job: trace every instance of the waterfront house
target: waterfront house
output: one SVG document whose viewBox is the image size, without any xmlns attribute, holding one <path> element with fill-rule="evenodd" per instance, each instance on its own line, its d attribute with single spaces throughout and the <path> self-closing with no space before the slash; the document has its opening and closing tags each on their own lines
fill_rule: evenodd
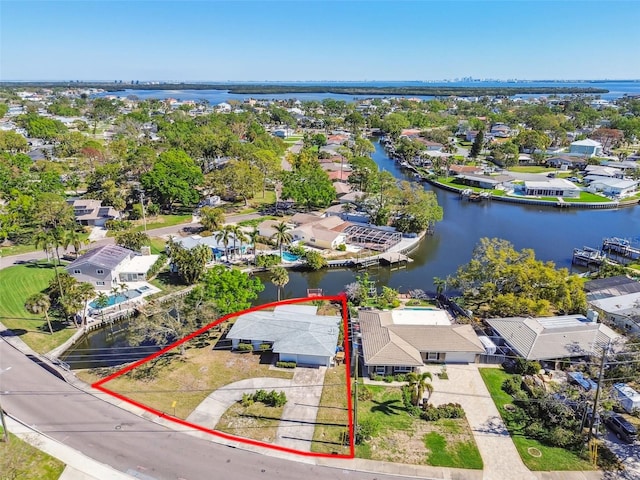
<svg viewBox="0 0 640 480">
<path fill-rule="evenodd" d="M 463 173 L 456 176 L 456 181 L 461 184 L 476 187 L 487 189 L 494 189 L 514 180 L 514 177 L 507 175 L 484 175 Z"/>
<path fill-rule="evenodd" d="M 337 348 L 341 318 L 337 316 L 327 316 L 317 315 L 317 307 L 306 305 L 282 305 L 277 307 L 272 311 L 255 311 L 238 316 L 225 338 L 232 340 L 232 349 L 237 350 L 240 343 L 247 343 L 252 344 L 255 351 L 259 351 L 262 345 L 266 345 L 277 355 L 279 361 L 294 362 L 298 365 L 319 366 L 331 367 Z"/>
<path fill-rule="evenodd" d="M 343 231 L 346 226 L 344 221 L 339 216 L 319 217 L 315 217 L 315 219 L 305 218 L 304 221 L 294 221 L 295 216 L 290 220 L 298 226 L 289 232 L 294 241 L 302 242 L 309 246 L 324 249 L 336 249 L 338 245 L 346 243 L 347 236 Z"/>
<path fill-rule="evenodd" d="M 91 250 L 78 258 L 65 267 L 68 273 L 79 282 L 87 282 L 93 285 L 98 290 L 108 290 L 119 285 L 124 282 L 137 282 L 146 280 L 148 271 L 158 259 L 160 255 L 143 255 L 120 246 L 114 245 L 106 245 Z"/>
<path fill-rule="evenodd" d="M 414 310 L 406 308 L 387 311 L 359 309 L 358 318 L 361 333 L 362 351 L 366 374 L 389 375 L 414 371 L 426 363 L 476 363 L 480 355 L 485 353 L 485 349 L 471 325 L 452 325 L 446 311 L 437 309 L 424 309 Z"/>
<path fill-rule="evenodd" d="M 581 189 L 571 182 L 565 179 L 555 178 L 545 178 L 544 180 L 534 181 L 530 181 L 528 180 L 524 182 L 524 191 L 526 196 L 547 197 L 553 197 L 576 198 L 580 198 Z"/>
<path fill-rule="evenodd" d="M 603 348 L 621 337 L 610 328 L 601 323 L 597 323 L 597 316 L 592 313 L 589 318 L 582 315 L 570 315 L 550 317 L 528 318 L 520 317 L 496 318 L 484 320 L 494 332 L 495 336 L 500 338 L 517 355 L 531 361 L 551 361 L 569 358 L 588 358 L 601 352 Z"/>
<path fill-rule="evenodd" d="M 467 174 L 474 175 L 482 175 L 485 169 L 481 166 L 473 165 L 455 165 L 450 165 L 448 170 L 450 175 L 463 175 Z"/>
<path fill-rule="evenodd" d="M 176 238 L 175 237 L 174 242 L 188 250 L 192 249 L 200 245 L 204 245 L 210 248 L 215 259 L 219 259 L 223 256 L 230 257 L 231 255 L 244 254 L 247 248 L 248 244 L 246 240 L 242 242 L 232 234 L 229 235 L 228 244 L 225 246 L 222 240 L 216 239 L 216 231 L 213 235 L 204 237 L 197 235 L 193 235 L 188 237 Z"/>
<path fill-rule="evenodd" d="M 569 154 L 574 155 L 579 155 L 587 157 L 594 157 L 603 155 L 603 147 L 601 143 L 597 141 L 588 139 L 572 142 L 570 145 Z"/>
<path fill-rule="evenodd" d="M 634 195 L 638 189 L 638 181 L 634 180 L 628 180 L 616 178 L 599 178 L 595 179 L 592 179 L 589 184 L 588 190 L 594 192 L 600 192 L 611 197 L 622 198 Z"/>
<path fill-rule="evenodd" d="M 602 178 L 623 178 L 623 173 L 619 170 L 611 167 L 598 165 L 588 165 L 585 169 L 585 181 L 589 182 L 595 179 Z"/>
<path fill-rule="evenodd" d="M 103 206 L 101 200 L 87 199 L 71 199 L 66 202 L 71 205 L 74 211 L 75 220 L 82 225 L 89 226 L 104 226 L 107 221 L 110 220 L 120 218 L 120 213 L 111 206 Z"/>
</svg>

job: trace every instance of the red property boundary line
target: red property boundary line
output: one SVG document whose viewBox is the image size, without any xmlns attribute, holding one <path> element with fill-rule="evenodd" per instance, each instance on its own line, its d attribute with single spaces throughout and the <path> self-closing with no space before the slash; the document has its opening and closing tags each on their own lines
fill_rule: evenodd
<svg viewBox="0 0 640 480">
<path fill-rule="evenodd" d="M 347 302 L 345 294 L 334 296 L 322 296 L 291 299 L 265 304 L 245 310 L 227 315 L 199 329 L 191 334 L 156 352 L 92 384 L 91 387 L 160 417 L 181 425 L 212 434 L 225 439 L 278 451 L 309 457 L 338 458 L 346 458 L 351 459 L 355 457 L 355 443 L 353 419 L 353 405 L 350 374 L 351 370 Z M 282 305 L 301 303 L 307 303 L 316 300 L 341 301 L 344 339 L 348 417 L 349 445 L 349 454 L 331 454 L 312 452 L 307 452 L 236 436 L 197 425 L 150 407 L 111 390 L 103 386 L 104 384 L 185 343 L 215 326 L 231 318 L 248 313 Z"/>
</svg>

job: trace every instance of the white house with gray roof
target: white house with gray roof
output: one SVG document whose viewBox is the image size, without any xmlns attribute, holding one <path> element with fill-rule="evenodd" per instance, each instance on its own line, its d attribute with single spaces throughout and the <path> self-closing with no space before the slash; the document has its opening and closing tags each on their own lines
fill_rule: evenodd
<svg viewBox="0 0 640 480">
<path fill-rule="evenodd" d="M 106 245 L 89 251 L 66 266 L 67 272 L 79 282 L 87 282 L 95 286 L 96 290 L 108 290 L 119 285 L 124 282 L 137 282 L 146 280 L 147 273 L 151 267 L 158 259 L 160 255 L 142 255 L 123 247 L 115 245 Z"/>
<path fill-rule="evenodd" d="M 590 320 L 582 315 L 566 315 L 562 316 L 533 318 L 516 317 L 487 319 L 486 322 L 493 330 L 516 354 L 528 360 L 536 361 L 541 360 L 555 360 L 574 357 L 589 357 L 600 352 L 602 348 L 613 343 L 620 336 L 611 329 L 602 323 L 596 323 L 594 316 Z"/>
<path fill-rule="evenodd" d="M 299 365 L 322 366 L 331 366 L 336 352 L 341 319 L 337 316 L 327 316 L 317 315 L 317 307 L 304 305 L 282 305 L 277 307 L 272 311 L 256 311 L 241 315 L 237 319 L 228 333 L 227 338 L 232 340 L 232 348 L 237 350 L 239 343 L 251 343 L 256 351 L 262 343 L 270 344 L 274 353 L 278 354 L 280 361 L 295 362 Z"/>
</svg>

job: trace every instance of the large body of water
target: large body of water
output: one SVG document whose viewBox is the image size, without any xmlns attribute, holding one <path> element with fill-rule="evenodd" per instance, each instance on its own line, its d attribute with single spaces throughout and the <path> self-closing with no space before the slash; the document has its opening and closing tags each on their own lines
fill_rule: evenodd
<svg viewBox="0 0 640 480">
<path fill-rule="evenodd" d="M 320 101 L 327 98 L 332 98 L 349 102 L 359 99 L 376 97 L 376 95 L 364 95 L 358 96 L 342 94 L 322 93 L 244 94 L 233 94 L 223 90 L 159 90 L 127 89 L 123 85 L 124 90 L 115 92 L 105 92 L 97 96 L 115 95 L 122 97 L 133 95 L 141 99 L 158 98 L 158 99 L 173 98 L 182 101 L 192 100 L 196 101 L 205 100 L 214 105 L 231 100 L 243 101 L 250 98 L 268 100 L 283 100 L 295 98 L 301 101 Z M 458 82 L 436 83 L 406 82 L 332 83 L 329 85 L 336 86 L 361 87 L 378 87 L 391 86 L 395 87 L 410 86 L 459 87 L 479 88 L 484 87 L 589 87 L 608 89 L 608 93 L 597 95 L 604 99 L 611 100 L 627 95 L 640 95 L 640 81 L 609 81 L 587 82 L 540 82 Z M 322 84 L 321 82 L 309 82 L 295 85 L 307 85 Z M 433 96 L 411 96 L 423 99 L 433 99 Z M 519 95 L 519 97 L 529 97 L 533 95 Z M 388 94 L 380 97 L 390 97 Z"/>
<path fill-rule="evenodd" d="M 444 191 L 425 185 L 426 190 L 434 190 L 444 211 L 444 220 L 437 224 L 433 235 L 425 238 L 411 255 L 414 261 L 406 268 L 393 270 L 388 267 L 374 267 L 367 270 L 378 286 L 387 285 L 403 292 L 413 289 L 433 290 L 433 278 L 454 274 L 459 266 L 469 261 L 474 248 L 483 237 L 508 239 L 517 249 L 530 248 L 534 250 L 538 259 L 555 262 L 557 266 L 571 268 L 572 248 L 586 246 L 599 247 L 605 237 L 615 236 L 629 239 L 637 245 L 640 241 L 640 206 L 613 210 L 559 209 L 551 207 L 526 206 L 495 201 L 472 203 L 461 199 L 457 194 Z M 113 365 L 142 358 L 153 351 L 153 347 L 129 348 L 125 333 L 126 322 L 116 327 L 119 332 L 111 332 L 107 329 L 91 333 L 84 341 L 77 344 L 66 360 L 75 368 L 89 368 L 104 365 Z M 284 298 L 305 297 L 307 288 L 322 288 L 326 295 L 340 294 L 346 284 L 353 282 L 358 272 L 347 269 L 310 272 L 289 271 L 290 282 L 283 288 Z M 121 95 L 134 94 L 141 98 L 158 98 L 173 97 L 185 100 L 206 98 L 213 104 L 233 98 L 225 92 L 190 91 L 138 91 L 121 92 Z M 388 157 L 377 142 L 373 158 L 379 167 L 390 172 L 398 179 L 414 181 L 413 177 L 409 175 Z M 619 93 L 640 93 L 640 83 L 621 82 L 595 84 Z M 256 304 L 277 300 L 277 289 L 270 283 L 268 274 L 262 277 L 265 287 Z M 347 97 L 352 100 L 350 96 L 311 94 L 294 96 L 301 99 L 314 99 Z M 268 98 L 289 98 L 293 96 L 282 95 Z M 475 82 L 470 86 L 480 86 L 484 84 Z M 249 96 L 236 96 L 241 99 Z"/>
</svg>

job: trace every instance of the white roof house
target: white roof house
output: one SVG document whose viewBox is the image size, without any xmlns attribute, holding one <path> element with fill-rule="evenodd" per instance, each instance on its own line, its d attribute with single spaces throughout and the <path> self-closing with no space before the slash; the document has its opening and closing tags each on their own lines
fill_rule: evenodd
<svg viewBox="0 0 640 480">
<path fill-rule="evenodd" d="M 624 295 L 609 296 L 605 298 L 589 301 L 589 305 L 599 312 L 602 319 L 612 323 L 628 332 L 637 334 L 640 333 L 640 292 L 635 292 Z"/>
<path fill-rule="evenodd" d="M 625 197 L 633 195 L 638 191 L 638 180 L 628 180 L 616 178 L 597 178 L 592 180 L 589 185 L 589 190 L 597 192 L 601 192 L 607 195 L 618 197 Z"/>
<path fill-rule="evenodd" d="M 241 342 L 251 342 L 257 350 L 262 343 L 271 343 L 273 352 L 278 354 L 281 361 L 291 361 L 301 365 L 330 366 L 336 352 L 341 318 L 337 316 L 327 316 L 317 315 L 317 307 L 293 305 L 277 306 L 273 311 L 256 311 L 239 316 L 227 335 L 232 341 L 232 346 L 235 350 Z"/>
<path fill-rule="evenodd" d="M 578 198 L 580 195 L 581 189 L 571 182 L 565 179 L 557 178 L 549 178 L 544 180 L 528 181 L 524 181 L 525 195 L 543 197 L 559 197 Z"/>
<path fill-rule="evenodd" d="M 600 351 L 604 347 L 612 343 L 620 336 L 604 324 L 592 321 L 581 315 L 568 315 L 564 316 L 532 318 L 516 317 L 487 319 L 486 323 L 519 355 L 528 360 L 552 360 L 570 357 L 577 357 L 590 356 Z"/>
<path fill-rule="evenodd" d="M 571 143 L 570 146 L 569 154 L 576 155 L 580 155 L 588 157 L 601 156 L 603 152 L 603 148 L 601 143 L 597 141 L 589 139 L 577 141 Z"/>
</svg>

